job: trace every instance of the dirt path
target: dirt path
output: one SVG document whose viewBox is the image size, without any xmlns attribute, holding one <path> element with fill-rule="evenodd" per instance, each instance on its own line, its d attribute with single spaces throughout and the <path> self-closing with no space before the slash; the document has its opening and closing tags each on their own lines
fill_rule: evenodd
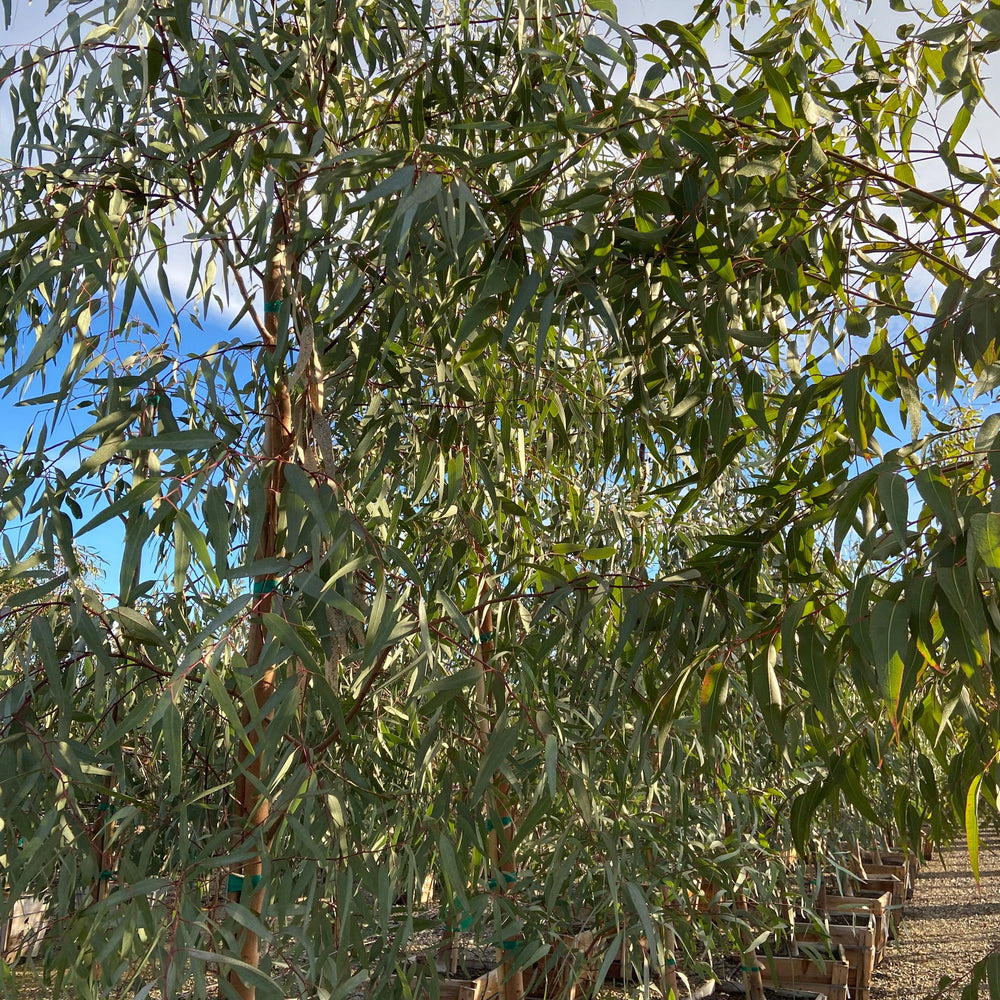
<svg viewBox="0 0 1000 1000">
<path fill-rule="evenodd" d="M 950 998 L 959 996 L 974 964 L 990 952 L 1000 949 L 1000 839 L 993 835 L 983 837 L 980 849 L 981 886 L 977 888 L 970 867 L 967 849 L 964 843 L 950 850 L 936 853 L 932 861 L 923 865 L 917 880 L 913 898 L 907 905 L 899 937 L 886 952 L 886 959 L 874 975 L 872 1000 L 916 1000 L 938 992 L 942 976 L 956 981 L 943 995 Z"/>
</svg>

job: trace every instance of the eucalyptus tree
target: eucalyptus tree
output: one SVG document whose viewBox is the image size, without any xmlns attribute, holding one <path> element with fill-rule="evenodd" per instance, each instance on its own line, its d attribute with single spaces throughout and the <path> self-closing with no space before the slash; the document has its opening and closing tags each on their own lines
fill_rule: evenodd
<svg viewBox="0 0 1000 1000">
<path fill-rule="evenodd" d="M 548 8 L 520 2 L 439 4 L 373 0 L 139 4 L 112 1 L 69 7 L 57 40 L 7 53 L 13 127 L 1 198 L 3 390 L 40 413 L 22 448 L 6 454 L 2 498 L 21 541 L 4 541 L 14 580 L 36 550 L 65 569 L 7 599 L 0 781 L 4 872 L 12 893 L 51 885 L 53 930 L 45 968 L 85 996 L 121 980 L 204 996 L 214 969 L 224 995 L 403 994 L 424 967 L 407 963 L 422 923 L 417 886 L 438 871 L 445 919 L 492 939 L 511 969 L 528 967 L 585 900 L 616 927 L 625 906 L 651 941 L 665 874 L 682 890 L 719 871 L 774 883 L 765 848 L 793 835 L 804 846 L 817 808 L 841 795 L 864 810 L 864 774 L 906 747 L 924 763 L 919 784 L 883 770 L 903 833 L 974 817 L 998 750 L 992 650 L 1000 543 L 992 470 L 974 476 L 934 461 L 935 395 L 995 384 L 994 167 L 962 144 L 1000 28 L 989 4 L 914 13 L 891 46 L 854 24 L 836 1 L 773 5 L 763 25 L 746 3 L 703 2 L 691 20 L 623 29 L 608 1 Z M 114 596 L 80 584 L 74 546 L 122 519 L 126 534 Z M 710 831 L 721 791 L 753 837 L 731 850 Z M 716 73 L 703 42 L 729 23 L 736 63 Z M 956 109 L 947 134 L 929 151 L 926 128 L 949 100 Z M 997 419 L 984 421 L 973 461 L 993 457 Z M 886 413 L 898 406 L 913 440 L 895 447 Z M 715 845 L 668 862 L 685 832 Z M 920 186 L 928 155 L 948 174 L 944 186 Z M 750 717 L 761 726 L 752 740 L 725 727 Z M 775 787 L 750 786 L 755 758 Z"/>
</svg>

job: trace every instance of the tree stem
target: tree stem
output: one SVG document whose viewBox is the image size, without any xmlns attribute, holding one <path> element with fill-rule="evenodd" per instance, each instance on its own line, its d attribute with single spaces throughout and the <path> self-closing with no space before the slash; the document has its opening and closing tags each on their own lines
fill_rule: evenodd
<svg viewBox="0 0 1000 1000">
<path fill-rule="evenodd" d="M 265 414 L 264 459 L 270 467 L 264 517 L 257 549 L 257 560 L 269 559 L 279 554 L 279 530 L 280 498 L 284 482 L 284 466 L 291 456 L 293 442 L 290 395 L 285 371 L 275 363 L 270 374 L 271 386 Z M 266 796 L 256 794 L 260 784 L 261 762 L 257 749 L 268 722 L 260 713 L 275 691 L 275 669 L 270 665 L 256 681 L 253 691 L 253 704 L 244 704 L 241 715 L 253 750 L 240 745 L 239 774 L 236 785 L 238 815 L 246 820 L 247 834 L 263 829 L 270 815 L 270 802 Z M 288 291 L 286 249 L 288 219 L 281 203 L 272 222 L 272 258 L 264 283 L 264 360 L 274 361 L 278 337 L 281 304 Z M 251 670 L 258 664 L 267 638 L 263 615 L 271 611 L 274 602 L 273 577 L 265 575 L 254 578 L 255 600 L 246 657 L 247 668 Z M 260 882 L 263 864 L 259 853 L 243 864 L 241 890 L 231 894 L 256 915 L 262 913 L 265 889 Z M 260 948 L 258 935 L 246 928 L 243 932 L 240 958 L 254 969 L 259 966 Z M 242 1000 L 254 1000 L 256 987 L 243 981 L 235 971 L 230 971 L 229 980 Z"/>
</svg>

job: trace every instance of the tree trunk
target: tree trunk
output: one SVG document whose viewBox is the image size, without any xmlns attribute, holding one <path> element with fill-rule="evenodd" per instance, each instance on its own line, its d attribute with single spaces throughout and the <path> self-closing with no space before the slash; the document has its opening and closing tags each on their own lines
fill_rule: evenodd
<svg viewBox="0 0 1000 1000">
<path fill-rule="evenodd" d="M 489 834 L 488 858 L 491 877 L 497 880 L 494 891 L 498 894 L 504 893 L 515 878 L 516 870 L 512 843 L 514 835 L 513 817 L 509 816 L 509 785 L 501 778 L 494 778 L 487 789 L 486 802 L 488 814 L 497 816 L 499 823 Z M 495 709 L 487 695 L 486 671 L 494 650 L 492 609 L 487 607 L 480 620 L 478 649 L 476 660 L 478 671 L 476 687 L 477 728 L 481 753 L 485 754 L 492 734 Z M 496 951 L 501 1000 L 523 1000 L 525 994 L 522 970 L 513 970 L 513 963 L 504 947 L 508 942 L 500 941 Z M 501 912 L 499 904 L 494 904 L 495 921 L 499 930 Z"/>
<path fill-rule="evenodd" d="M 284 464 L 292 456 L 293 440 L 290 397 L 286 374 L 275 364 L 265 414 L 264 460 L 270 467 L 264 518 L 256 554 L 257 560 L 269 559 L 279 554 L 279 526 L 280 498 L 284 482 Z M 258 796 L 255 787 L 259 785 L 262 764 L 256 751 L 267 722 L 262 717 L 254 724 L 250 724 L 274 693 L 275 668 L 269 666 L 255 682 L 253 705 L 244 705 L 241 715 L 253 751 L 240 744 L 239 771 L 236 787 L 238 817 L 246 819 L 242 834 L 250 836 L 268 822 L 271 802 L 264 796 Z M 280 203 L 272 225 L 272 257 L 264 283 L 264 352 L 273 360 L 278 338 L 280 311 L 289 291 L 287 278 L 286 243 L 290 224 L 284 205 Z M 253 585 L 254 600 L 246 660 L 248 669 L 252 670 L 259 662 L 267 638 L 262 616 L 273 608 L 275 582 L 272 576 L 255 577 Z M 262 859 L 259 854 L 242 865 L 240 890 L 232 895 L 258 915 L 262 912 L 265 889 L 260 883 Z M 240 959 L 257 969 L 260 956 L 258 935 L 245 928 L 243 932 Z M 230 971 L 229 980 L 242 1000 L 255 1000 L 255 986 L 244 982 L 235 971 Z"/>
<path fill-rule="evenodd" d="M 744 987 L 747 1000 L 764 1000 L 764 991 L 758 957 L 755 949 L 747 948 L 742 955 L 742 968 L 744 979 Z M 747 914 L 747 904 L 741 893 L 737 893 L 735 903 L 736 910 L 742 914 Z M 750 943 L 751 935 L 749 928 L 742 928 L 741 935 L 745 947 Z"/>
</svg>

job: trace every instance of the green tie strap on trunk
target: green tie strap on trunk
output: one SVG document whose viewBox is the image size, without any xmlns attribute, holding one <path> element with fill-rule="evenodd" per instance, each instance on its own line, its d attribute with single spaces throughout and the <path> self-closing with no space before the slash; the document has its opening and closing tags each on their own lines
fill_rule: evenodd
<svg viewBox="0 0 1000 1000">
<path fill-rule="evenodd" d="M 252 594 L 255 596 L 260 596 L 264 594 L 272 593 L 277 591 L 278 581 L 272 578 L 266 579 L 254 579 L 252 585 Z"/>
<path fill-rule="evenodd" d="M 742 965 L 741 964 L 740 968 L 742 972 L 747 973 L 759 973 L 763 971 L 762 967 L 756 967 L 758 966 L 750 967 Z"/>
<path fill-rule="evenodd" d="M 264 303 L 264 310 L 265 314 L 276 314 L 281 312 L 282 303 L 279 299 L 278 301 L 270 301 Z"/>
<path fill-rule="evenodd" d="M 485 644 L 489 642 L 493 639 L 495 633 L 491 631 L 492 632 L 487 632 L 481 633 L 478 640 L 479 644 Z"/>
<path fill-rule="evenodd" d="M 506 886 L 510 886 L 517 882 L 519 878 L 518 873 L 508 872 L 503 872 L 503 879 Z M 498 881 L 494 878 L 490 878 L 487 883 L 488 888 L 491 890 L 496 890 L 498 886 Z"/>
<path fill-rule="evenodd" d="M 236 894 L 242 892 L 244 885 L 244 876 L 233 874 L 229 874 L 227 882 L 227 891 L 232 894 Z M 253 875 L 251 878 L 251 888 L 256 889 L 260 883 L 261 879 L 261 875 Z"/>
<path fill-rule="evenodd" d="M 100 880 L 110 880 L 115 877 L 115 873 L 109 870 L 105 870 L 100 873 Z"/>
<path fill-rule="evenodd" d="M 449 924 L 448 928 L 450 932 L 467 931 L 472 927 L 474 921 L 472 916 L 465 907 L 461 900 L 457 896 L 452 898 L 452 904 L 456 912 L 458 919 L 457 923 Z"/>
<path fill-rule="evenodd" d="M 513 823 L 513 818 L 510 816 L 500 816 L 501 826 L 505 828 L 511 826 Z M 487 832 L 494 830 L 494 824 L 492 820 L 488 818 L 487 821 Z"/>
</svg>

